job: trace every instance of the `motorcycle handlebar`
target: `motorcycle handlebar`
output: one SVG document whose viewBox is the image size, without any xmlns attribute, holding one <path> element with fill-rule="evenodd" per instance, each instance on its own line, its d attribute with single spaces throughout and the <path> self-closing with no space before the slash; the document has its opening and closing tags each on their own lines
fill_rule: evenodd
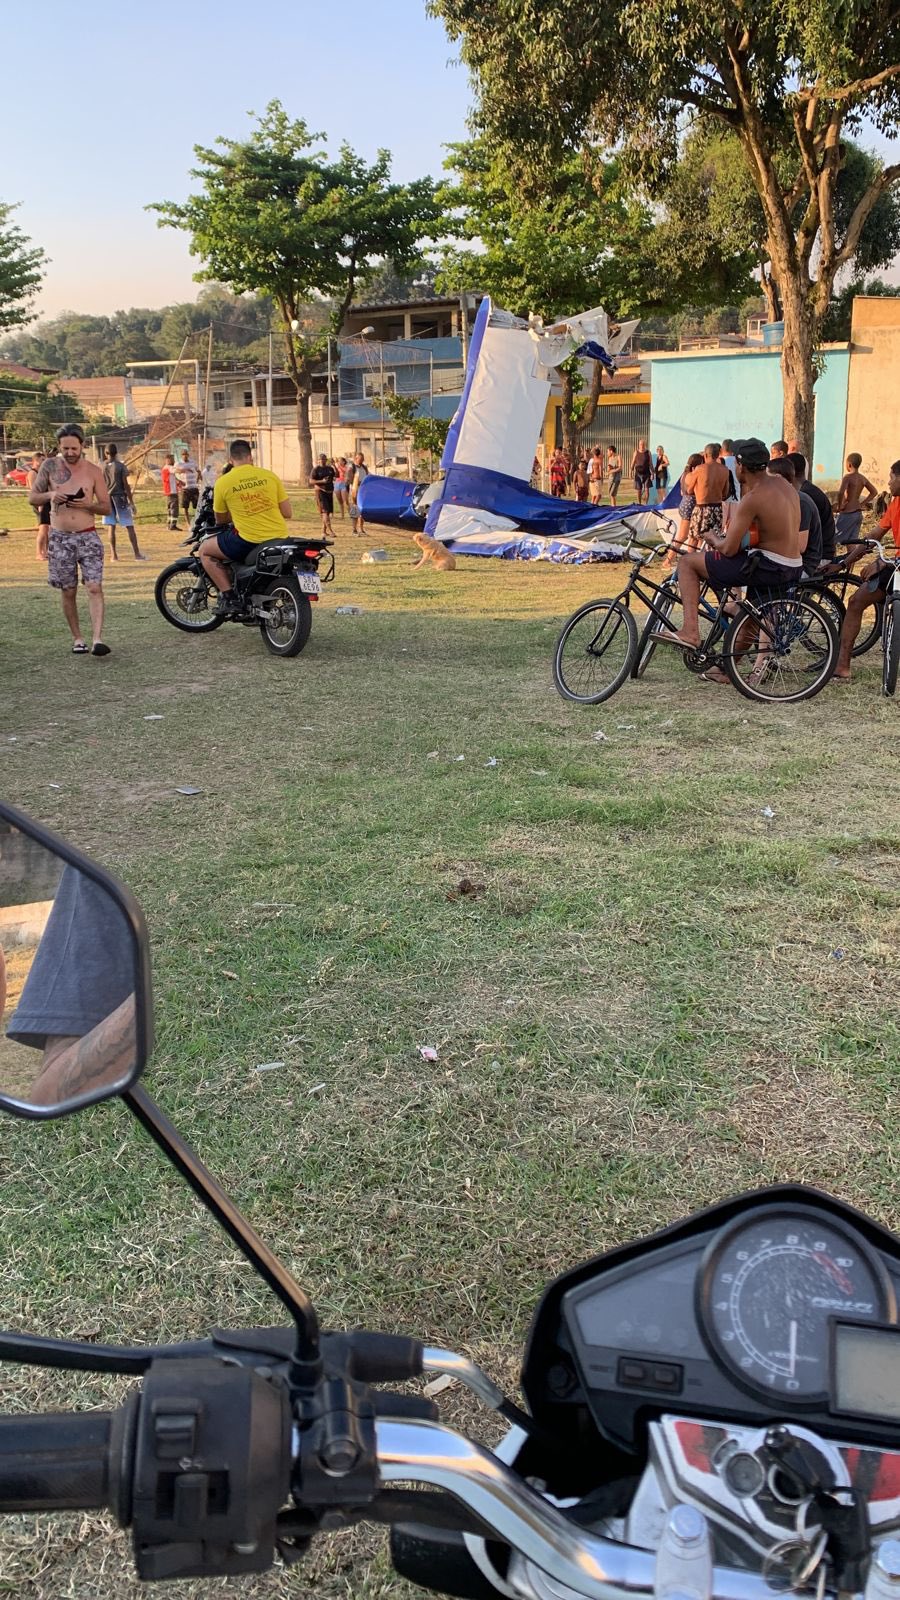
<svg viewBox="0 0 900 1600">
<path fill-rule="evenodd" d="M 393 1417 L 375 1419 L 380 1486 L 415 1484 L 443 1490 L 476 1518 L 478 1523 L 552 1579 L 588 1600 L 634 1600 L 655 1595 L 656 1553 L 615 1542 L 580 1527 L 528 1485 L 496 1455 L 441 1424 Z M 58 1413 L 0 1418 L 0 1513 L 100 1509 L 121 1507 L 119 1477 L 129 1452 L 123 1448 L 126 1407 L 117 1412 Z M 769 1600 L 770 1592 L 761 1574 L 719 1567 L 712 1571 L 711 1595 L 717 1600 Z"/>
<path fill-rule="evenodd" d="M 0 1513 L 99 1509 L 110 1505 L 114 1414 L 106 1410 L 80 1413 L 49 1413 L 38 1415 L 6 1416 L 0 1418 Z"/>
</svg>

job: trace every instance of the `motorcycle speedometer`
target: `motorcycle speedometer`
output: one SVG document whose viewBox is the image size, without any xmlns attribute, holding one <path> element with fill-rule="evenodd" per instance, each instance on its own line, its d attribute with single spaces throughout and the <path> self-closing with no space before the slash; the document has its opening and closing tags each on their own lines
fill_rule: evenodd
<svg viewBox="0 0 900 1600">
<path fill-rule="evenodd" d="M 896 1308 L 892 1285 L 878 1257 L 853 1230 L 809 1208 L 777 1209 L 755 1212 L 722 1231 L 709 1246 L 700 1277 L 700 1322 L 706 1341 L 719 1362 L 748 1388 L 808 1403 L 828 1397 L 831 1323 L 836 1318 L 858 1322 L 895 1322 Z"/>
</svg>

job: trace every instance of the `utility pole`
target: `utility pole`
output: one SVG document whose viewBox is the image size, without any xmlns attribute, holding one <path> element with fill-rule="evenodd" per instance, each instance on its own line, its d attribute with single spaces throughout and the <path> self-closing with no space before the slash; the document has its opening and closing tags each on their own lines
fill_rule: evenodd
<svg viewBox="0 0 900 1600">
<path fill-rule="evenodd" d="M 332 408 L 332 341 L 330 333 L 327 337 L 327 393 L 328 415 L 329 449 L 329 460 L 333 461 L 333 431 Z"/>
<path fill-rule="evenodd" d="M 266 389 L 267 419 L 267 426 L 271 434 L 273 422 L 273 332 L 270 328 L 268 339 L 268 367 Z M 270 450 L 271 448 L 271 437 L 270 439 Z"/>
<path fill-rule="evenodd" d="M 467 366 L 468 358 L 468 297 L 466 291 L 461 291 L 459 295 L 460 315 L 460 327 L 462 347 L 462 358 L 464 373 Z"/>
<path fill-rule="evenodd" d="M 213 325 L 211 321 L 208 328 L 208 342 L 206 372 L 204 391 L 203 424 L 203 436 L 201 460 L 201 468 L 205 470 L 207 455 L 208 421 L 209 400 L 211 377 L 213 333 Z"/>
<path fill-rule="evenodd" d="M 385 469 L 385 411 L 384 376 L 383 339 L 379 343 L 380 375 L 380 395 L 381 417 L 381 441 L 382 459 L 381 464 L 383 473 Z"/>
</svg>

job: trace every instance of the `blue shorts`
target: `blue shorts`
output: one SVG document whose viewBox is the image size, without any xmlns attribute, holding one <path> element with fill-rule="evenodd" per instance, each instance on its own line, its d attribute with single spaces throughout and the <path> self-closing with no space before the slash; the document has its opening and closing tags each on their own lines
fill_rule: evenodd
<svg viewBox="0 0 900 1600">
<path fill-rule="evenodd" d="M 256 549 L 257 545 L 242 538 L 232 526 L 220 526 L 215 534 L 221 553 L 230 561 L 243 562 L 249 553 Z"/>
<path fill-rule="evenodd" d="M 129 527 L 134 526 L 134 518 L 132 506 L 129 502 L 120 500 L 111 500 L 111 512 L 103 517 L 103 524 L 107 526 L 114 526 L 119 525 Z"/>
</svg>

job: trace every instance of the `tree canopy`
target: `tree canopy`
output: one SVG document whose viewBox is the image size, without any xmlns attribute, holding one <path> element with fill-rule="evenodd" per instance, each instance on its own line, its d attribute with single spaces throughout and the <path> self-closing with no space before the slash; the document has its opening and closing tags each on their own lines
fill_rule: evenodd
<svg viewBox="0 0 900 1600">
<path fill-rule="evenodd" d="M 0 201 L 0 330 L 19 326 L 32 319 L 30 303 L 35 292 L 41 284 L 46 259 L 42 250 L 34 246 L 13 220 L 14 206 Z"/>
<path fill-rule="evenodd" d="M 746 196 L 759 200 L 766 229 L 765 251 L 781 302 L 785 328 L 782 362 L 785 434 L 811 442 L 816 345 L 838 272 L 854 260 L 865 225 L 879 199 L 900 177 L 900 161 L 883 165 L 853 206 L 843 227 L 837 223 L 836 192 L 849 134 L 858 133 L 864 116 L 889 136 L 900 130 L 900 9 L 890 0 L 834 6 L 833 0 L 745 0 L 738 9 L 723 0 L 699 7 L 682 0 L 642 0 L 642 5 L 611 6 L 603 0 L 558 0 L 552 11 L 542 12 L 529 0 L 430 0 L 430 10 L 444 20 L 473 76 L 477 97 L 476 122 L 515 162 L 523 188 L 539 189 L 548 170 L 587 143 L 620 150 L 624 164 L 661 195 L 677 163 L 684 128 L 703 120 L 737 135 L 746 165 Z"/>
<path fill-rule="evenodd" d="M 403 185 L 390 182 L 390 154 L 383 149 L 369 165 L 343 143 L 335 159 L 329 159 L 320 134 L 312 133 L 303 119 L 292 119 L 277 100 L 271 102 L 246 141 L 220 138 L 214 147 L 195 147 L 197 164 L 190 173 L 199 186 L 186 202 L 154 204 L 161 224 L 188 232 L 191 252 L 202 262 L 197 279 L 218 279 L 237 293 L 251 291 L 271 296 L 282 332 L 287 363 L 297 391 L 302 474 L 309 471 L 311 452 L 308 406 L 314 360 L 321 355 L 328 332 L 337 331 L 356 292 L 375 263 L 388 258 L 400 272 L 417 260 L 420 240 L 434 234 L 440 219 L 430 178 Z M 324 307 L 321 319 L 315 313 L 316 301 Z"/>
</svg>

